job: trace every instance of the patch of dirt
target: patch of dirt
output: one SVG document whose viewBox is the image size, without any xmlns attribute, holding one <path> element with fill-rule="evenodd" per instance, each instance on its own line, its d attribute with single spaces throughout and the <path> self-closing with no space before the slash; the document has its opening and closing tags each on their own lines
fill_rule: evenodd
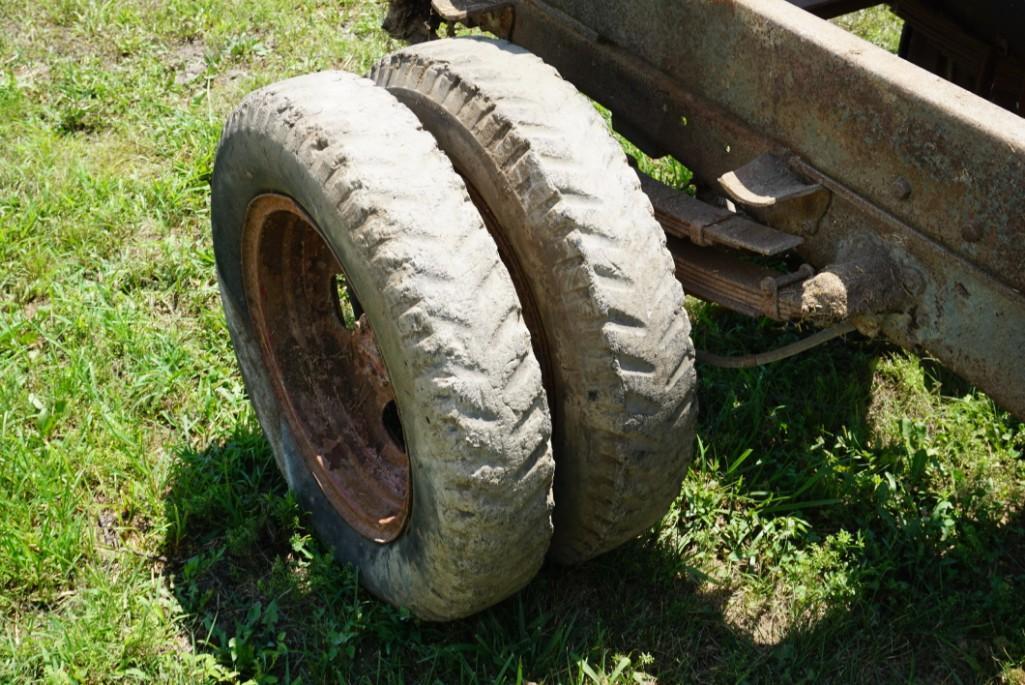
<svg viewBox="0 0 1025 685">
<path fill-rule="evenodd" d="M 809 607 L 794 615 L 794 597 L 788 588 L 780 588 L 767 597 L 757 597 L 742 587 L 704 584 L 699 593 L 721 611 L 724 623 L 737 632 L 747 637 L 753 644 L 764 647 L 780 645 L 791 633 L 797 625 L 811 625 L 823 618 L 826 607 Z"/>
<path fill-rule="evenodd" d="M 205 45 L 199 42 L 190 42 L 180 45 L 172 50 L 169 63 L 176 71 L 175 81 L 176 85 L 182 86 L 191 84 L 200 78 L 206 70 L 207 66 Z"/>
<path fill-rule="evenodd" d="M 209 74 L 208 67 L 206 46 L 201 42 L 188 42 L 178 46 L 171 51 L 167 59 L 167 63 L 175 72 L 175 84 L 179 86 L 191 86 L 200 85 L 209 75 L 217 85 L 233 85 L 250 75 L 250 71 L 237 67 L 221 73 Z"/>
<path fill-rule="evenodd" d="M 183 654 L 194 654 L 195 652 L 192 640 L 190 638 L 187 633 L 183 631 L 176 634 L 173 639 L 173 642 L 176 652 Z"/>
<path fill-rule="evenodd" d="M 901 416 L 914 420 L 924 421 L 934 429 L 939 409 L 933 406 L 927 393 L 912 390 L 917 383 L 884 367 L 875 371 L 872 381 L 870 393 L 870 401 L 866 414 L 871 436 L 870 446 L 882 447 L 900 440 L 899 424 L 892 417 Z"/>
<path fill-rule="evenodd" d="M 766 646 L 777 645 L 784 639 L 791 625 L 787 615 L 787 603 L 783 598 L 775 597 L 764 599 L 757 599 L 748 595 L 743 589 L 738 589 L 728 596 L 722 606 L 724 622 L 735 630 L 746 635 L 755 645 Z"/>
<path fill-rule="evenodd" d="M 22 89 L 30 89 L 39 83 L 48 80 L 50 75 L 50 65 L 43 63 L 28 64 L 14 71 L 14 76 L 17 86 Z"/>
<path fill-rule="evenodd" d="M 117 533 L 116 524 L 117 518 L 113 512 L 108 509 L 102 509 L 98 517 L 98 525 L 100 529 L 102 540 L 106 546 L 113 549 L 117 547 L 119 541 Z"/>
<path fill-rule="evenodd" d="M 219 75 L 215 78 L 215 82 L 219 85 L 232 84 L 236 83 L 250 74 L 248 71 L 240 68 L 234 68 L 224 73 Z"/>
<path fill-rule="evenodd" d="M 32 320 L 41 309 L 49 305 L 49 298 L 36 296 L 25 303 L 22 310 L 24 318 L 27 320 Z"/>
</svg>

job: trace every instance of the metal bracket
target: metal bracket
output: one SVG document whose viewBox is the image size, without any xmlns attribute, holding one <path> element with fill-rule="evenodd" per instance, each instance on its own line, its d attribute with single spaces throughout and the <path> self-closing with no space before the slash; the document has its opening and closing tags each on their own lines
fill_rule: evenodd
<svg viewBox="0 0 1025 685">
<path fill-rule="evenodd" d="M 774 154 L 768 153 L 760 156 L 740 168 L 722 175 L 718 180 L 720 185 L 732 199 L 772 226 L 790 232 L 806 235 L 814 234 L 831 201 L 831 192 L 818 183 L 809 183 L 797 176 L 786 160 Z"/>
<path fill-rule="evenodd" d="M 432 0 L 432 7 L 442 20 L 450 23 L 465 22 L 471 17 L 515 5 L 518 0 Z"/>
<path fill-rule="evenodd" d="M 795 175 L 783 159 L 771 153 L 761 155 L 737 170 L 726 173 L 718 179 L 724 190 L 738 203 L 750 207 L 758 208 L 775 206 L 823 191 L 822 185 L 806 183 Z"/>
<path fill-rule="evenodd" d="M 816 271 L 810 264 L 802 264 L 797 271 L 764 278 L 760 283 L 761 291 L 769 298 L 775 314 L 774 318 L 778 320 L 785 320 L 781 311 L 779 293 L 780 289 L 793 284 L 802 282 L 814 276 Z"/>
</svg>

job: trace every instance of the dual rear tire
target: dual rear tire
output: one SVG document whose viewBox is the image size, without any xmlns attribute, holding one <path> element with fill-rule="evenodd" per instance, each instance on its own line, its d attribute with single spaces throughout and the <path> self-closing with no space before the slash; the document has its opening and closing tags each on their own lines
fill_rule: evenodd
<svg viewBox="0 0 1025 685">
<path fill-rule="evenodd" d="M 427 619 L 445 620 L 472 614 L 512 594 L 531 579 L 547 554 L 562 562 L 580 562 L 609 550 L 655 524 L 677 493 L 690 457 L 695 409 L 693 355 L 682 297 L 661 230 L 625 159 L 589 103 L 536 58 L 502 41 L 458 40 L 425 44 L 395 53 L 375 67 L 372 81 L 332 72 L 295 78 L 250 94 L 228 121 L 218 151 L 213 181 L 213 229 L 219 281 L 231 335 L 253 405 L 286 479 L 312 517 L 317 532 L 342 560 L 356 565 L 370 591 Z"/>
</svg>

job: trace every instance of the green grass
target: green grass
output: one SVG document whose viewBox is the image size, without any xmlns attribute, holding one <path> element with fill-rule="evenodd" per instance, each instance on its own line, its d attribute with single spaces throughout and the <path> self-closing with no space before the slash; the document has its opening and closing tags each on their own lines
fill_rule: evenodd
<svg viewBox="0 0 1025 685">
<path fill-rule="evenodd" d="M 856 34 L 869 41 L 894 53 L 898 50 L 903 23 L 886 5 L 880 5 L 841 16 L 833 20 L 837 25 Z"/>
<path fill-rule="evenodd" d="M 0 682 L 551 682 L 590 683 L 707 682 L 1025 682 L 1025 472 L 1025 428 L 934 363 L 877 342 L 852 339 L 777 365 L 752 371 L 702 370 L 699 456 L 678 501 L 657 529 L 614 553 L 576 569 L 546 568 L 524 592 L 479 616 L 449 625 L 424 624 L 369 597 L 351 570 L 331 562 L 279 477 L 244 393 L 218 303 L 208 227 L 208 180 L 221 121 L 244 92 L 280 78 L 330 66 L 361 72 L 393 46 L 376 30 L 384 7 L 374 2 L 171 0 L 165 3 L 62 0 L 40 4 L 17 0 L 0 7 L 0 379 Z M 697 345 L 722 352 L 763 349 L 794 340 L 801 332 L 691 303 Z M 686 171 L 665 161 L 654 169 L 670 182 L 686 184 Z"/>
</svg>

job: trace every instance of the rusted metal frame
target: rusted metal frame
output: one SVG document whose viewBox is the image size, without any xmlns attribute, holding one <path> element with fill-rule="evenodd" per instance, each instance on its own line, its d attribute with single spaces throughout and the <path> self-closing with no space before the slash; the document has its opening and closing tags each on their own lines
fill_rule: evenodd
<svg viewBox="0 0 1025 685">
<path fill-rule="evenodd" d="M 456 23 L 461 23 L 470 27 L 480 27 L 497 35 L 508 34 L 511 30 L 514 14 L 513 8 L 518 0 L 431 0 L 431 9 L 440 20 L 450 26 Z"/>
<path fill-rule="evenodd" d="M 466 22 L 474 20 L 481 15 L 513 6 L 517 0 L 431 0 L 432 7 L 442 20 L 448 22 Z"/>
<path fill-rule="evenodd" d="M 1025 229 L 1025 121 L 978 98 L 780 0 L 691 0 L 679 3 L 639 0 L 626 5 L 608 0 L 520 0 L 514 40 L 548 58 L 585 91 L 605 103 L 664 150 L 675 153 L 707 184 L 769 150 L 792 153 L 823 173 L 842 180 L 853 191 L 1018 290 L 1025 290 L 1025 245 L 1018 238 Z"/>
<path fill-rule="evenodd" d="M 1025 416 L 1025 368 L 1017 361 L 1025 341 L 1025 239 L 1025 122 L 780 0 L 692 0 L 678 4 L 641 0 L 625 5 L 607 0 L 521 0 L 510 36 L 554 65 L 578 87 L 613 110 L 614 120 L 643 135 L 650 149 L 673 154 L 694 170 L 697 183 L 712 188 L 717 178 L 770 151 L 784 157 L 800 175 L 834 179 L 830 204 L 816 230 L 797 251 L 819 268 L 875 254 L 898 266 L 894 287 L 909 304 L 864 323 L 863 329 L 876 328 L 905 346 L 925 348 L 1021 416 Z"/>
</svg>

